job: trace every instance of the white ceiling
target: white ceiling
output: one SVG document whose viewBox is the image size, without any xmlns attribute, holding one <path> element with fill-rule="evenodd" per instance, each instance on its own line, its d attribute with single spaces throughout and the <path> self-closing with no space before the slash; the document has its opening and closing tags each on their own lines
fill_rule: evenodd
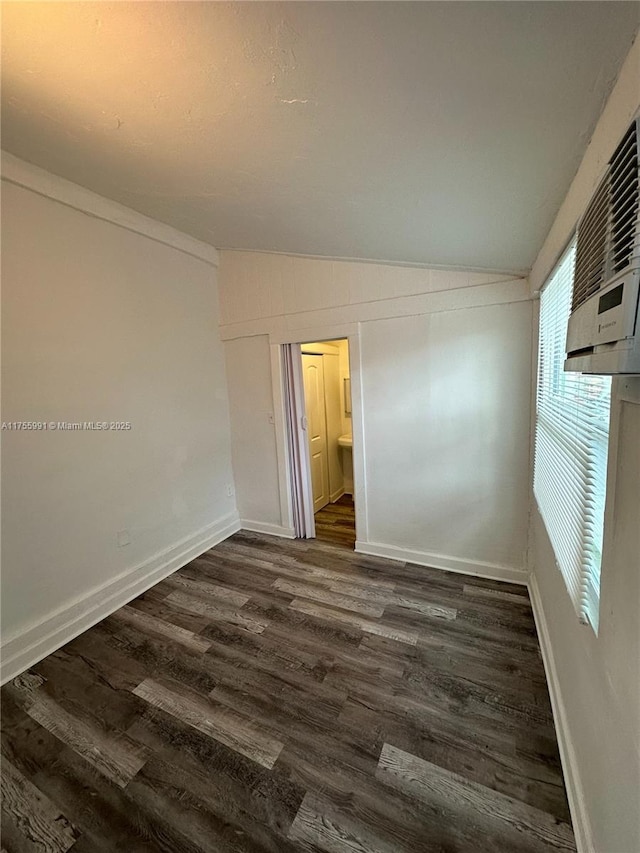
<svg viewBox="0 0 640 853">
<path fill-rule="evenodd" d="M 216 246 L 517 271 L 529 269 L 564 196 L 638 25 L 640 4 L 609 2 L 306 2 L 275 3 L 165 2 L 3 3 L 2 146 L 12 153 Z"/>
</svg>

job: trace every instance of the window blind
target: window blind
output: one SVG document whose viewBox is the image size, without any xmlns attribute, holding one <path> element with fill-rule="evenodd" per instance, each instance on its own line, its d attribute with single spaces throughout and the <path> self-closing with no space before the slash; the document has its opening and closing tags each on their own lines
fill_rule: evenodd
<svg viewBox="0 0 640 853">
<path fill-rule="evenodd" d="M 591 623 L 596 631 L 598 627 L 600 580 L 606 483 L 611 382 L 610 377 L 588 375 L 564 371 L 566 336 L 572 296 L 575 249 L 574 243 L 567 251 L 541 292 L 536 425 L 534 467 L 534 494 L 569 593 L 580 620 Z"/>
</svg>

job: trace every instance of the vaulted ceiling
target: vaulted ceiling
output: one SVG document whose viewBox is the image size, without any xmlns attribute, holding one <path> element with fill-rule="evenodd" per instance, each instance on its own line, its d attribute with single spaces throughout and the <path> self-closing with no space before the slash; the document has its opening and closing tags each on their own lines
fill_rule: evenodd
<svg viewBox="0 0 640 853">
<path fill-rule="evenodd" d="M 640 4 L 633 2 L 173 2 L 15 2 L 3 4 L 2 88 L 2 146 L 20 157 L 214 245 L 227 247 L 516 271 L 529 269 L 574 175 L 593 128 L 639 25 Z"/>
</svg>

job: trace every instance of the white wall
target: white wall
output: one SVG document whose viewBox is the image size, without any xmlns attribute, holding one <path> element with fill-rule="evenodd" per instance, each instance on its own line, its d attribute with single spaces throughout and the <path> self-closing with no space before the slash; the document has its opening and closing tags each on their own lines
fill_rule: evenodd
<svg viewBox="0 0 640 853">
<path fill-rule="evenodd" d="M 225 348 L 231 424 L 231 444 L 238 509 L 244 526 L 258 530 L 261 525 L 274 527 L 273 532 L 281 532 L 281 515 L 271 379 L 269 336 L 262 335 L 225 342 Z"/>
<path fill-rule="evenodd" d="M 531 550 L 532 586 L 550 680 L 579 850 L 601 853 L 629 853 L 640 850 L 640 813 L 637 806 L 640 777 L 640 378 L 614 380 L 602 574 L 599 636 L 591 628 L 578 623 L 555 559 L 545 528 L 532 496 Z M 636 41 L 603 113 L 575 179 L 530 275 L 532 290 L 541 288 L 554 262 L 567 243 L 617 143 L 640 105 L 640 43 Z"/>
<path fill-rule="evenodd" d="M 332 328 L 327 337 L 343 337 L 338 328 L 360 322 L 392 316 L 405 316 L 477 304 L 492 304 L 526 298 L 522 286 L 526 279 L 507 274 L 489 273 L 313 258 L 268 253 L 224 250 L 220 254 L 220 317 L 222 338 L 228 339 L 267 332 L 276 337 L 287 337 L 287 331 L 295 329 L 301 342 L 323 339 L 326 335 L 317 333 L 319 328 Z"/>
<path fill-rule="evenodd" d="M 354 462 L 364 458 L 362 480 L 366 480 L 366 519 L 358 519 L 358 547 L 362 550 L 495 576 L 525 579 L 528 507 L 531 352 L 531 304 L 527 281 L 513 277 L 241 252 L 222 251 L 220 289 L 223 340 L 248 353 L 254 335 L 267 335 L 271 343 L 317 340 L 356 334 L 360 336 L 360 359 L 351 372 L 363 396 L 363 432 L 359 435 L 354 417 Z M 261 505 L 252 507 L 257 521 L 273 522 L 278 486 L 275 451 L 253 467 L 253 480 L 264 486 Z M 258 378 L 233 375 L 244 397 L 268 395 L 271 387 L 264 367 Z M 247 438 L 237 437 L 238 453 L 249 452 Z M 356 510 L 363 506 L 356 493 Z M 254 382 L 264 383 L 259 394 Z"/>
<path fill-rule="evenodd" d="M 171 230 L 131 213 L 131 226 L 151 234 L 136 233 L 97 216 L 129 216 L 123 209 L 11 158 L 11 181 L 22 169 L 45 194 L 64 196 L 66 204 L 2 179 L 3 388 L 3 421 L 59 422 L 130 421 L 130 431 L 6 431 L 2 432 L 3 549 L 2 602 L 3 676 L 8 677 L 66 640 L 227 533 L 237 525 L 235 500 L 227 495 L 227 485 L 233 483 L 223 349 L 219 339 L 215 266 L 189 253 L 196 242 L 185 237 L 185 252 L 163 242 Z M 98 211 L 91 216 L 70 206 L 75 196 Z M 119 546 L 118 533 L 124 531 L 131 543 Z M 181 245 L 181 235 L 173 231 L 172 242 Z"/>
<path fill-rule="evenodd" d="M 531 303 L 522 302 L 371 322 L 362 329 L 363 388 L 370 542 L 467 561 L 524 569 L 528 513 L 529 399 Z"/>
</svg>

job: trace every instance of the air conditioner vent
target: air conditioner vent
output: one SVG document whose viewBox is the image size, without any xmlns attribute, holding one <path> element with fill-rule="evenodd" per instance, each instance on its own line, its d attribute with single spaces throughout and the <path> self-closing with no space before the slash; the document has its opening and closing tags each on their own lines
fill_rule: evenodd
<svg viewBox="0 0 640 853">
<path fill-rule="evenodd" d="M 640 207 L 638 121 L 634 121 L 625 135 L 608 164 L 607 170 L 578 227 L 572 308 L 574 311 L 599 290 L 613 276 L 628 268 L 636 254 L 640 254 Z"/>
<path fill-rule="evenodd" d="M 609 198 L 608 174 L 598 188 L 588 207 L 580 224 L 576 255 L 572 311 L 598 290 L 606 275 L 606 251 Z"/>
<path fill-rule="evenodd" d="M 611 239 L 612 273 L 616 273 L 625 268 L 631 261 L 638 234 L 639 175 L 637 125 L 635 121 L 616 151 L 611 161 L 611 187 L 612 233 Z"/>
<path fill-rule="evenodd" d="M 640 375 L 640 113 L 625 133 L 608 164 L 604 175 L 578 224 L 575 253 L 573 300 L 567 330 L 565 370 L 589 374 Z"/>
</svg>

